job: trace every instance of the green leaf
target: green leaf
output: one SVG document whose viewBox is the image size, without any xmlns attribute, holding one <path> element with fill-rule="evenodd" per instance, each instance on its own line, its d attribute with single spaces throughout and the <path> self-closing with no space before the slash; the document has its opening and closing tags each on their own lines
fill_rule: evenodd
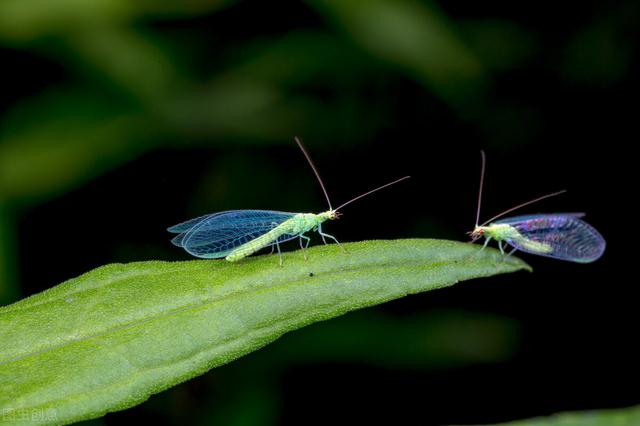
<svg viewBox="0 0 640 426">
<path fill-rule="evenodd" d="M 37 420 L 64 423 L 91 418 L 138 404 L 151 395 L 264 346 L 289 331 L 354 310 L 412 294 L 452 285 L 462 280 L 528 269 L 528 265 L 514 257 L 505 258 L 493 249 L 480 250 L 477 245 L 441 240 L 398 240 L 361 242 L 346 245 L 347 254 L 334 245 L 315 247 L 309 250 L 306 262 L 301 251 L 284 254 L 284 267 L 278 267 L 278 256 L 260 256 L 233 263 L 224 261 L 146 262 L 107 265 L 12 305 L 0 308 L 0 411 L 5 420 L 17 419 L 22 412 Z"/>
<path fill-rule="evenodd" d="M 640 422 L 640 406 L 622 409 L 577 412 L 562 413 L 553 415 L 545 418 L 536 418 L 500 424 L 500 426 L 637 426 Z"/>
</svg>

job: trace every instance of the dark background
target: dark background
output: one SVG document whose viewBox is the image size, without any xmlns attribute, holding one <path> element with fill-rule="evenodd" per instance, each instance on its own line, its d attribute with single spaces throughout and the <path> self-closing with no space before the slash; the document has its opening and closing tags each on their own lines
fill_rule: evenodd
<svg viewBox="0 0 640 426">
<path fill-rule="evenodd" d="M 188 218 L 226 209 L 248 208 L 319 212 L 326 208 L 320 189 L 292 138 L 302 136 L 322 175 L 335 205 L 398 176 L 410 174 L 414 179 L 347 207 L 342 218 L 325 228 L 342 241 L 420 237 L 464 240 L 474 223 L 481 148 L 489 156 L 482 218 L 493 215 L 520 202 L 563 188 L 570 192 L 526 209 L 523 213 L 578 211 L 607 238 L 607 251 L 601 260 L 586 266 L 523 254 L 536 272 L 494 277 L 403 299 L 293 332 L 266 348 L 156 396 L 138 407 L 108 416 L 93 423 L 153 421 L 157 424 L 299 424 L 313 421 L 389 421 L 430 425 L 491 423 L 570 410 L 609 408 L 638 404 L 637 288 L 634 270 L 638 71 L 638 2 L 436 2 L 401 0 L 278 2 L 219 1 L 103 3 L 60 1 L 47 6 L 34 0 L 12 0 L 0 4 L 0 55 L 3 77 L 0 89 L 0 302 L 7 304 L 107 263 L 157 259 L 182 261 L 190 257 L 171 245 L 165 228 Z"/>
</svg>

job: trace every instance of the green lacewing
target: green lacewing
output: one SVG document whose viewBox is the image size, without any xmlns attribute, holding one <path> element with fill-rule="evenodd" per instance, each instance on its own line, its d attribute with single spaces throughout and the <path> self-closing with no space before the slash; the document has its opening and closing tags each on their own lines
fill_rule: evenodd
<svg viewBox="0 0 640 426">
<path fill-rule="evenodd" d="M 573 262 L 584 263 L 593 262 L 602 256 L 606 246 L 606 242 L 600 233 L 593 227 L 581 219 L 585 213 L 569 213 L 537 214 L 498 219 L 513 211 L 547 198 L 562 194 L 564 190 L 545 195 L 518 205 L 499 214 L 479 225 L 479 220 L 486 161 L 486 155 L 481 150 L 482 164 L 475 228 L 470 233 L 473 242 L 484 236 L 483 250 L 492 239 L 497 241 L 501 252 L 504 254 L 503 242 L 512 247 L 509 255 L 518 250 L 529 253 Z"/>
<path fill-rule="evenodd" d="M 234 262 L 244 258 L 266 247 L 275 247 L 280 255 L 280 262 L 282 266 L 282 256 L 280 250 L 280 243 L 298 238 L 302 250 L 308 247 L 310 238 L 304 234 L 311 231 L 317 231 L 326 245 L 327 237 L 340 245 L 335 237 L 324 232 L 321 225 L 326 221 L 338 219 L 341 215 L 340 210 L 349 204 L 382 189 L 409 178 L 405 176 L 357 196 L 334 209 L 325 186 L 315 165 L 300 140 L 296 137 L 295 140 L 313 171 L 325 196 L 329 209 L 321 213 L 298 213 L 264 210 L 232 210 L 206 215 L 169 227 L 167 231 L 179 234 L 171 240 L 173 244 L 184 249 L 191 255 L 202 258 L 224 258 L 228 261 Z"/>
</svg>

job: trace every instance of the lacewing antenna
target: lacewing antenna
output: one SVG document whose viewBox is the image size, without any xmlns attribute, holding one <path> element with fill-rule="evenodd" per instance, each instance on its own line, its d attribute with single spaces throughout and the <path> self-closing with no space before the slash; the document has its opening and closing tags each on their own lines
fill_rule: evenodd
<svg viewBox="0 0 640 426">
<path fill-rule="evenodd" d="M 305 157 L 310 165 L 321 187 L 327 201 L 330 210 L 336 212 L 347 205 L 355 201 L 387 187 L 406 179 L 410 178 L 410 176 L 406 176 L 381 186 L 360 195 L 344 203 L 337 208 L 333 209 L 328 193 L 325 187 L 321 177 L 315 165 L 307 151 L 299 138 L 295 137 L 294 139 L 297 144 L 303 153 Z"/>
<path fill-rule="evenodd" d="M 519 209 L 523 207 L 537 202 L 567 192 L 567 190 L 561 190 L 556 192 L 548 194 L 542 196 L 529 201 L 523 203 L 509 209 L 495 216 L 481 224 L 480 226 L 483 226 L 509 213 Z"/>
<path fill-rule="evenodd" d="M 327 201 L 330 210 L 333 210 L 330 199 L 322 180 L 318 171 L 310 156 L 303 145 L 300 139 L 297 136 L 293 138 L 303 153 L 305 157 L 310 165 L 313 171 L 316 176 L 319 183 Z"/>
<path fill-rule="evenodd" d="M 477 210 L 476 219 L 476 227 L 485 225 L 507 214 L 526 206 L 540 201 L 567 192 L 566 190 L 559 191 L 541 196 L 532 200 L 522 203 L 504 211 L 486 221 L 479 225 L 478 224 L 479 220 L 483 189 L 486 166 L 486 156 L 484 150 L 480 150 L 482 160 L 481 167 L 480 184 L 479 189 Z M 478 238 L 476 238 L 472 241 L 474 241 Z"/>
<path fill-rule="evenodd" d="M 407 179 L 411 177 L 409 176 L 405 176 L 401 178 L 383 185 L 362 194 L 344 203 L 334 210 L 334 211 L 338 211 L 347 205 L 357 200 L 367 196 L 373 193 L 390 186 Z"/>
<path fill-rule="evenodd" d="M 486 156 L 484 150 L 481 150 L 481 170 L 479 190 L 478 196 L 477 209 L 476 219 L 475 223 L 476 227 L 478 226 L 480 214 L 481 205 L 483 189 L 484 180 L 486 163 Z"/>
</svg>

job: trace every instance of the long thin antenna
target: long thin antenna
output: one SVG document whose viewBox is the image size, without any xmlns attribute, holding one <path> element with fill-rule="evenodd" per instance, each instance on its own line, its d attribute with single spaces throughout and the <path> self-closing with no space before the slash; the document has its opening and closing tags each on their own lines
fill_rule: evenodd
<svg viewBox="0 0 640 426">
<path fill-rule="evenodd" d="M 294 139 L 297 144 L 302 151 L 317 178 L 318 181 L 321 187 L 327 201 L 330 210 L 334 210 L 332 208 L 330 199 L 325 187 L 318 171 L 310 156 L 303 145 L 300 139 L 296 136 Z"/>
<path fill-rule="evenodd" d="M 405 176 L 401 178 L 381 186 L 360 195 L 344 203 L 334 210 L 334 211 L 338 211 L 347 205 L 355 201 L 373 193 L 402 181 L 407 179 L 411 177 L 409 176 Z"/>
<path fill-rule="evenodd" d="M 481 205 L 483 189 L 484 180 L 486 163 L 486 156 L 484 150 L 480 150 L 482 160 L 481 161 L 481 170 L 479 190 L 478 196 L 477 209 L 476 221 L 475 222 L 476 227 L 478 226 L 480 214 Z"/>
<path fill-rule="evenodd" d="M 509 209 L 495 216 L 481 224 L 480 226 L 483 226 L 507 214 L 523 207 L 548 198 L 559 195 L 568 191 L 562 190 L 549 194 L 545 195 L 529 201 L 523 203 Z"/>
</svg>

